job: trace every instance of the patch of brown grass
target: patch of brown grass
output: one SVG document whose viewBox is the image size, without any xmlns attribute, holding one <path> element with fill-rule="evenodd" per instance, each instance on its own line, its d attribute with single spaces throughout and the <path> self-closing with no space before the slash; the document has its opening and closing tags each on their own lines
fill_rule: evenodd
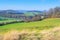
<svg viewBox="0 0 60 40">
<path fill-rule="evenodd" d="M 49 30 L 44 30 L 37 33 L 36 31 L 29 32 L 28 30 L 24 30 L 19 32 L 20 31 L 14 31 L 16 30 L 8 32 L 4 35 L 4 36 L 3 40 L 60 40 L 60 27 L 56 27 L 54 28 L 53 28 Z"/>
</svg>

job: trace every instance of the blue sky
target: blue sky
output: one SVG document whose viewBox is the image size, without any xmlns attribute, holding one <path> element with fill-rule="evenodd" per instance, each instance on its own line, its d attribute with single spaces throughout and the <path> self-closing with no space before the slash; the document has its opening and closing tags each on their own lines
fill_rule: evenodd
<svg viewBox="0 0 60 40">
<path fill-rule="evenodd" d="M 0 0 L 0 10 L 5 10 L 9 9 L 18 10 L 47 10 L 51 8 L 53 8 L 57 6 L 60 6 L 60 0 Z"/>
</svg>

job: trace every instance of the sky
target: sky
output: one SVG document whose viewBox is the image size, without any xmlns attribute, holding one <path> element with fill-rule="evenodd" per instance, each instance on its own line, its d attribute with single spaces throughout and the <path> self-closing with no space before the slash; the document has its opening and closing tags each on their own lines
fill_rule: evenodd
<svg viewBox="0 0 60 40">
<path fill-rule="evenodd" d="M 10 9 L 15 10 L 49 10 L 47 9 L 53 8 L 57 6 L 60 7 L 60 0 L 0 0 L 0 10 L 6 10 Z"/>
</svg>

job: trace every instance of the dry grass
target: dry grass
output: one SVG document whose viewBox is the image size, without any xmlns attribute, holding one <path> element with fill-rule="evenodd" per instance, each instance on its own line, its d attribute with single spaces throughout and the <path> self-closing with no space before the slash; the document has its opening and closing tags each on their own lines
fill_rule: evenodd
<svg viewBox="0 0 60 40">
<path fill-rule="evenodd" d="M 21 32 L 14 30 L 15 31 L 10 31 L 3 35 L 5 36 L 1 37 L 3 36 L 0 36 L 0 40 L 60 40 L 60 27 L 56 27 L 48 30 L 43 30 L 39 32 L 34 31 L 30 32 L 27 30 L 19 31 Z"/>
</svg>

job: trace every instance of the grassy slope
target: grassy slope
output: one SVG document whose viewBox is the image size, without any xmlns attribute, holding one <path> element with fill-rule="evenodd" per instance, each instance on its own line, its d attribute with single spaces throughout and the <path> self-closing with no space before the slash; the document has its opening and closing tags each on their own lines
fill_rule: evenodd
<svg viewBox="0 0 60 40">
<path fill-rule="evenodd" d="M 42 30 L 51 28 L 60 26 L 60 19 L 58 18 L 50 18 L 52 19 L 47 19 L 40 21 L 32 22 L 24 23 L 20 23 L 10 24 L 2 26 L 0 26 L 0 34 L 2 32 L 6 32 L 10 30 L 23 30 L 27 29 L 31 31 L 34 30 Z"/>
</svg>

